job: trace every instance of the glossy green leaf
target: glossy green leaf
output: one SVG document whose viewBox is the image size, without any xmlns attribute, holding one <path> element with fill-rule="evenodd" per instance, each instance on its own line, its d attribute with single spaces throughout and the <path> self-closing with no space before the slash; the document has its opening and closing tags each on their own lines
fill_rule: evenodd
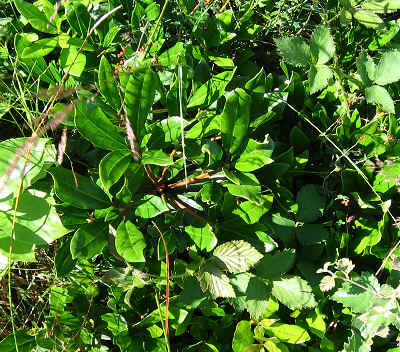
<svg viewBox="0 0 400 352">
<path fill-rule="evenodd" d="M 84 70 L 86 65 L 86 55 L 82 53 L 78 52 L 78 48 L 74 46 L 69 46 L 68 48 L 62 49 L 59 59 L 60 66 L 64 69 L 64 71 L 68 73 L 73 76 L 80 77 Z"/>
<path fill-rule="evenodd" d="M 223 262 L 229 272 L 235 273 L 246 272 L 260 260 L 263 256 L 253 247 L 248 243 L 239 239 L 238 241 L 234 241 L 226 242 L 220 245 L 213 251 L 213 255 Z"/>
<path fill-rule="evenodd" d="M 46 38 L 38 40 L 34 42 L 29 46 L 24 49 L 22 53 L 21 58 L 25 59 L 29 58 L 33 58 L 42 57 L 47 55 L 53 51 L 56 47 L 58 43 L 58 41 L 57 37 L 49 37 L 51 38 Z"/>
<path fill-rule="evenodd" d="M 271 336 L 277 337 L 280 341 L 292 344 L 300 344 L 308 341 L 311 339 L 309 335 L 305 329 L 297 325 L 293 325 L 276 323 L 271 326 L 264 328 L 267 334 Z"/>
<path fill-rule="evenodd" d="M 141 199 L 137 201 L 138 205 L 135 211 L 135 215 L 146 219 L 153 218 L 160 214 L 169 210 L 169 208 L 160 197 L 153 195 L 146 195 Z"/>
<path fill-rule="evenodd" d="M 27 152 L 30 141 L 30 138 L 17 138 L 6 140 L 0 143 L 0 187 L 2 187 L 0 194 L 0 198 L 12 197 L 16 195 L 20 183 L 22 171 L 24 171 L 23 184 L 23 189 L 29 187 L 39 175 L 42 169 L 45 170 L 51 162 L 55 162 L 56 158 L 56 151 L 54 145 L 46 138 L 40 138 L 35 145 L 32 146 L 29 153 L 29 158 L 27 161 Z M 17 160 L 13 160 L 17 155 L 21 155 Z M 15 165 L 12 164 L 16 161 Z"/>
<path fill-rule="evenodd" d="M 158 78 L 155 72 L 150 68 L 145 69 L 137 69 L 133 71 L 125 88 L 125 101 L 127 114 L 131 124 L 132 129 L 139 141 L 146 134 L 145 123 L 149 114 L 155 98 L 156 85 L 155 83 Z"/>
<path fill-rule="evenodd" d="M 231 178 L 239 184 L 227 184 L 226 186 L 230 194 L 242 198 L 244 198 L 256 204 L 261 206 L 264 202 L 264 198 L 262 197 L 260 184 L 256 177 L 252 174 L 248 173 L 244 174 L 241 173 L 239 178 L 235 177 Z M 224 171 L 226 175 L 227 175 L 227 171 Z M 234 173 L 230 173 L 228 174 L 234 175 Z"/>
<path fill-rule="evenodd" d="M 232 345 L 232 350 L 235 352 L 244 352 L 246 347 L 254 343 L 254 339 L 250 321 L 241 320 L 236 326 L 233 338 Z"/>
<path fill-rule="evenodd" d="M 375 79 L 375 83 L 379 85 L 384 85 L 396 82 L 400 79 L 400 72 L 399 68 L 400 64 L 400 50 L 394 50 L 388 51 L 383 53 L 381 58 L 376 68 Z"/>
<path fill-rule="evenodd" d="M 173 66 L 177 65 L 184 59 L 185 55 L 185 47 L 183 43 L 181 42 L 177 42 L 176 44 L 167 50 L 160 54 L 158 60 L 160 64 L 169 68 L 173 68 Z"/>
<path fill-rule="evenodd" d="M 70 231 L 63 226 L 59 217 L 55 209 L 52 205 L 55 200 L 45 192 L 30 188 L 21 194 L 18 207 L 18 215 L 16 219 L 15 236 L 13 243 L 13 248 L 12 259 L 16 261 L 24 261 L 28 262 L 35 261 L 35 248 L 46 245 L 61 237 Z M 2 210 L 0 213 L 0 256 L 9 257 L 10 236 L 12 232 L 12 223 L 14 202 L 1 202 Z"/>
<path fill-rule="evenodd" d="M 278 280 L 274 280 L 272 284 L 272 293 L 281 303 L 285 305 L 289 308 L 293 310 L 297 309 L 312 308 L 316 306 L 316 302 L 313 295 L 312 290 L 308 283 L 304 280 L 297 276 L 292 277 L 283 277 Z"/>
<path fill-rule="evenodd" d="M 49 171 L 54 179 L 55 192 L 58 197 L 63 201 L 76 207 L 82 209 L 101 209 L 109 207 L 111 205 L 108 196 L 88 177 L 75 173 L 73 174 L 71 170 L 60 167 L 50 169 Z"/>
<path fill-rule="evenodd" d="M 124 317 L 120 314 L 114 313 L 115 312 L 111 313 L 106 313 L 101 315 L 101 320 L 105 321 L 107 324 L 107 328 L 111 331 L 113 335 L 117 335 L 122 332 L 128 330 L 128 326 L 126 321 Z"/>
<path fill-rule="evenodd" d="M 121 105 L 121 101 L 117 84 L 114 80 L 114 77 L 112 68 L 105 55 L 101 57 L 100 63 L 98 77 L 99 90 L 108 103 L 115 109 L 119 109 Z"/>
<path fill-rule="evenodd" d="M 193 241 L 198 246 L 200 250 L 204 250 L 208 252 L 212 250 L 216 246 L 217 242 L 217 238 L 213 232 L 211 226 L 208 224 L 200 223 L 195 225 L 185 226 L 185 230 Z"/>
<path fill-rule="evenodd" d="M 236 160 L 235 167 L 236 169 L 243 172 L 249 172 L 254 171 L 274 161 L 271 157 L 274 149 L 274 144 L 272 140 L 266 141 L 263 143 L 258 143 L 257 141 L 250 139 L 246 148 L 237 161 Z"/>
<path fill-rule="evenodd" d="M 91 222 L 93 223 L 84 224 L 77 230 L 72 238 L 70 248 L 73 259 L 79 258 L 83 258 L 90 259 L 94 256 L 102 252 L 104 248 L 108 243 L 108 224 L 100 222 Z"/>
<path fill-rule="evenodd" d="M 139 229 L 129 220 L 125 222 L 123 220 L 117 228 L 117 233 L 115 243 L 116 249 L 119 255 L 121 255 L 126 261 L 131 262 L 145 262 L 145 258 L 143 252 L 146 247 L 146 243 L 143 235 Z"/>
<path fill-rule="evenodd" d="M 81 37 L 85 38 L 94 22 L 89 13 L 86 6 L 83 3 L 77 2 L 70 6 L 67 7 L 66 16 L 69 24 L 73 31 Z"/>
<path fill-rule="evenodd" d="M 233 154 L 241 148 L 247 139 L 250 115 L 251 97 L 242 89 L 238 88 L 228 94 L 224 108 L 221 121 L 222 143 L 225 150 L 231 154 Z"/>
<path fill-rule="evenodd" d="M 64 241 L 60 247 L 57 250 L 55 257 L 54 263 L 58 277 L 62 277 L 65 276 L 71 272 L 75 266 L 76 262 L 72 257 L 70 249 L 71 238 L 68 238 L 68 239 Z"/>
<path fill-rule="evenodd" d="M 14 0 L 15 5 L 18 10 L 21 14 L 30 23 L 32 27 L 42 32 L 55 34 L 57 32 L 57 28 L 54 24 L 54 22 L 49 23 L 49 18 L 45 14 L 45 13 L 41 11 L 35 6 L 28 2 L 21 0 Z"/>
<path fill-rule="evenodd" d="M 142 154 L 141 162 L 145 165 L 153 165 L 166 166 L 171 165 L 174 163 L 172 157 L 160 150 L 148 150 Z"/>
<path fill-rule="evenodd" d="M 236 68 L 231 71 L 225 71 L 214 76 L 195 91 L 188 104 L 188 108 L 193 108 L 203 106 L 207 106 L 222 96 L 224 92 L 226 87 L 233 77 L 235 72 Z"/>
<path fill-rule="evenodd" d="M 126 171 L 130 164 L 132 160 L 132 155 L 130 151 L 121 151 L 117 150 L 109 153 L 100 161 L 99 168 L 99 174 L 100 180 L 105 188 L 108 189 L 119 180 Z"/>
<path fill-rule="evenodd" d="M 107 150 L 127 150 L 127 146 L 123 135 L 119 133 L 118 129 L 104 113 L 100 107 L 87 106 L 86 102 L 82 102 L 77 105 L 75 120 L 76 126 L 81 134 L 85 138 L 95 146 Z"/>
</svg>

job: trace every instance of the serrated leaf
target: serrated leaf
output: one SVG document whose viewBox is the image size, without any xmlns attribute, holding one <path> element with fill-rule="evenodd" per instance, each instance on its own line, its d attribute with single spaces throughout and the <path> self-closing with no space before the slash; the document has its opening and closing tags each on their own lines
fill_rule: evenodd
<svg viewBox="0 0 400 352">
<path fill-rule="evenodd" d="M 333 76 L 333 72 L 332 71 L 328 66 L 324 65 L 312 65 L 309 72 L 309 84 L 310 94 L 313 94 L 327 87 L 329 82 L 329 79 Z"/>
<path fill-rule="evenodd" d="M 383 24 L 383 20 L 377 15 L 374 12 L 362 9 L 360 9 L 353 12 L 353 16 L 357 21 L 363 25 L 368 28 L 376 28 Z"/>
<path fill-rule="evenodd" d="M 264 281 L 257 277 L 251 277 L 247 286 L 246 293 L 245 291 L 246 296 L 245 301 L 246 308 L 250 315 L 251 319 L 257 320 L 264 314 L 267 309 L 269 305 L 270 289 L 264 282 Z"/>
<path fill-rule="evenodd" d="M 285 305 L 289 308 L 293 310 L 297 309 L 312 308 L 316 306 L 316 302 L 311 288 L 307 282 L 299 277 L 295 276 L 293 277 L 284 277 L 279 280 L 274 280 L 272 283 L 272 293 L 281 303 Z"/>
<path fill-rule="evenodd" d="M 357 286 L 347 282 L 344 282 L 341 287 L 334 294 L 331 299 L 337 302 L 341 303 L 346 307 L 350 308 L 353 312 L 358 313 L 363 313 L 369 310 L 373 302 L 374 296 L 373 292 L 365 290 Z M 367 279 L 355 279 L 354 281 L 362 285 L 366 283 L 368 286 L 366 287 L 372 287 L 371 286 Z"/>
<path fill-rule="evenodd" d="M 400 78 L 400 51 L 396 50 L 384 52 L 376 68 L 375 83 L 381 85 L 385 85 L 390 83 L 397 82 Z"/>
<path fill-rule="evenodd" d="M 363 80 L 364 85 L 370 85 L 373 80 L 374 82 L 376 69 L 375 64 L 372 58 L 368 55 L 366 51 L 362 51 L 356 61 L 357 69 L 358 74 L 360 75 L 362 82 Z"/>
<path fill-rule="evenodd" d="M 271 254 L 266 254 L 257 264 L 255 269 L 258 276 L 269 279 L 276 278 L 287 272 L 294 266 L 296 259 L 296 255 L 294 250 L 285 250 L 281 252 L 277 251 Z"/>
<path fill-rule="evenodd" d="M 333 38 L 330 33 L 328 27 L 321 25 L 314 30 L 311 37 L 310 42 L 310 46 L 312 55 L 314 59 L 317 64 L 324 64 L 328 62 L 333 56 L 335 52 L 335 44 Z"/>
<path fill-rule="evenodd" d="M 229 281 L 229 279 L 224 273 L 221 268 L 221 264 L 213 260 L 209 260 L 202 264 L 199 271 L 198 278 L 201 287 L 204 292 L 208 291 L 215 298 L 222 297 L 229 298 L 229 297 L 233 298 L 236 296 L 232 286 Z"/>
<path fill-rule="evenodd" d="M 248 243 L 242 240 L 234 241 L 227 242 L 219 246 L 214 250 L 213 255 L 222 261 L 226 265 L 227 270 L 233 273 L 238 273 L 247 271 L 259 261 L 263 256 L 253 247 Z"/>
<path fill-rule="evenodd" d="M 115 242 L 115 246 L 118 253 L 120 255 L 129 262 L 145 262 L 145 258 L 143 252 L 146 246 L 143 234 L 141 232 L 132 222 L 128 220 L 127 222 L 122 221 L 118 227 Z"/>
<path fill-rule="evenodd" d="M 391 97 L 385 88 L 381 86 L 375 85 L 372 86 L 365 89 L 365 94 L 367 102 L 374 105 L 378 105 L 381 106 L 384 111 L 395 114 L 395 108 L 394 103 Z"/>
<path fill-rule="evenodd" d="M 291 64 L 297 66 L 306 66 L 310 64 L 311 60 L 311 53 L 310 48 L 306 40 L 302 38 L 280 38 L 274 40 L 279 50 L 279 54 L 286 60 Z"/>
</svg>

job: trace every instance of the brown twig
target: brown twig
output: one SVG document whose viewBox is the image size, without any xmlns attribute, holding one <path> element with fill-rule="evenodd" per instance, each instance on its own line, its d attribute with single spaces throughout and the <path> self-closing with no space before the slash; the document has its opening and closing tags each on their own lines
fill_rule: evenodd
<svg viewBox="0 0 400 352">
<path fill-rule="evenodd" d="M 168 190 L 169 189 L 173 189 L 181 187 L 185 187 L 185 186 L 202 180 L 211 178 L 211 176 L 221 171 L 222 170 L 216 170 L 210 172 L 201 174 L 191 178 L 187 180 L 182 181 L 167 185 Z"/>
<path fill-rule="evenodd" d="M 169 333 L 169 315 L 170 293 L 170 266 L 168 250 L 167 244 L 164 236 L 162 232 L 154 221 L 152 221 L 153 225 L 157 230 L 159 232 L 162 239 L 165 251 L 166 269 L 166 306 L 165 327 L 165 331 L 168 339 Z"/>
<path fill-rule="evenodd" d="M 160 177 L 157 182 L 159 183 L 163 181 L 165 174 L 169 167 L 170 166 L 165 166 L 163 169 L 162 173 Z M 174 149 L 170 154 L 170 157 L 172 157 L 176 154 L 177 150 L 178 149 Z"/>
<path fill-rule="evenodd" d="M 170 195 L 166 194 L 166 196 L 170 199 L 182 210 L 186 212 L 194 217 L 199 220 L 205 223 L 209 223 L 208 222 L 205 218 L 202 217 L 193 210 L 186 205 L 181 202 L 177 199 L 173 197 Z"/>
</svg>

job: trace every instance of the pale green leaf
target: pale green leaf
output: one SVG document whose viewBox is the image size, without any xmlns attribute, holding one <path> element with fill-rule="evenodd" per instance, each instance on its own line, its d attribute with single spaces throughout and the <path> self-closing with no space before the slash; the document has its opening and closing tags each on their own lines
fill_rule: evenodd
<svg viewBox="0 0 400 352">
<path fill-rule="evenodd" d="M 332 36 L 329 31 L 328 27 L 324 25 L 321 25 L 314 30 L 310 40 L 310 44 L 311 52 L 315 62 L 318 64 L 324 64 L 328 62 L 333 56 L 335 52 L 335 44 Z"/>
<path fill-rule="evenodd" d="M 360 9 L 353 12 L 353 16 L 357 21 L 363 25 L 368 28 L 377 28 L 381 25 L 383 24 L 383 20 L 377 15 L 374 12 L 362 9 Z"/>
<path fill-rule="evenodd" d="M 365 89 L 365 94 L 367 102 L 374 105 L 378 105 L 381 106 L 384 111 L 391 113 L 395 113 L 395 108 L 394 103 L 391 97 L 385 88 L 381 86 L 375 85 L 372 86 Z"/>
<path fill-rule="evenodd" d="M 309 72 L 309 84 L 310 94 L 313 94 L 327 87 L 329 82 L 329 78 L 333 77 L 333 73 L 332 71 L 328 66 L 324 65 L 312 65 Z"/>
<path fill-rule="evenodd" d="M 364 85 L 370 85 L 375 78 L 376 67 L 374 62 L 372 58 L 368 55 L 366 51 L 362 51 L 356 61 L 357 69 L 357 71 L 360 76 L 362 81 L 363 81 Z"/>
<path fill-rule="evenodd" d="M 46 38 L 38 40 L 34 42 L 29 46 L 24 49 L 22 53 L 21 58 L 25 59 L 30 58 L 36 58 L 45 56 L 52 52 L 56 47 L 58 43 L 58 41 L 57 37 L 49 37 L 51 38 Z"/>
<path fill-rule="evenodd" d="M 383 54 L 376 68 L 375 83 L 381 85 L 385 85 L 390 83 L 397 82 L 400 78 L 400 50 L 391 50 L 393 51 L 388 51 Z"/>
<path fill-rule="evenodd" d="M 168 166 L 173 164 L 173 158 L 167 154 L 160 150 L 148 150 L 142 154 L 142 156 L 141 160 L 142 164 L 146 165 L 150 164 L 151 165 Z"/>
<path fill-rule="evenodd" d="M 42 169 L 46 169 L 48 164 L 56 160 L 56 151 L 54 145 L 46 138 L 41 138 L 32 146 L 29 138 L 17 138 L 13 139 L 9 139 L 0 143 L 0 198 L 5 198 L 9 196 L 13 197 L 17 191 L 21 180 L 21 176 L 23 176 L 23 189 L 29 187 L 39 175 Z M 31 147 L 28 159 L 27 152 L 29 145 Z M 18 155 L 18 160 L 16 159 Z"/>
<path fill-rule="evenodd" d="M 204 292 L 208 291 L 214 298 L 223 297 L 227 298 L 230 297 L 235 297 L 235 293 L 232 286 L 229 281 L 229 279 L 223 271 L 220 264 L 214 260 L 209 260 L 202 264 L 199 271 L 198 278 L 201 287 Z"/>
<path fill-rule="evenodd" d="M 365 1 L 361 4 L 361 8 L 378 13 L 383 13 L 381 14 L 394 12 L 399 9 L 400 9 L 400 0 L 367 0 L 369 1 Z"/>
<path fill-rule="evenodd" d="M 274 280 L 272 284 L 272 293 L 281 303 L 285 305 L 289 308 L 293 310 L 297 309 L 312 308 L 316 306 L 316 302 L 311 288 L 307 282 L 299 277 L 295 276 L 293 277 L 284 277 L 279 280 Z"/>
<path fill-rule="evenodd" d="M 219 246 L 214 250 L 213 255 L 222 261 L 225 265 L 228 271 L 234 273 L 238 273 L 247 271 L 259 261 L 263 256 L 253 247 L 248 243 L 242 240 L 237 240 L 224 243 Z"/>
<path fill-rule="evenodd" d="M 63 226 L 59 217 L 53 205 L 55 200 L 45 192 L 30 188 L 21 194 L 18 207 L 13 245 L 12 260 L 30 262 L 35 260 L 35 248 L 49 244 L 53 241 L 63 236 L 70 231 Z M 8 257 L 10 246 L 10 236 L 13 228 L 12 223 L 14 204 L 11 200 L 7 202 L 0 203 L 1 207 L 0 216 L 0 256 Z"/>
<path fill-rule="evenodd" d="M 280 38 L 274 40 L 278 48 L 280 55 L 291 64 L 297 66 L 306 66 L 310 64 L 311 60 L 311 53 L 310 48 L 306 40 L 302 38 Z"/>
</svg>

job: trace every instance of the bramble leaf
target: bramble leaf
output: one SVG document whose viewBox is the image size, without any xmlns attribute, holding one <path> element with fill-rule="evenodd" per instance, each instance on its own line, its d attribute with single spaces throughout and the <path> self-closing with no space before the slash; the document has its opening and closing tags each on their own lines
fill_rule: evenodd
<svg viewBox="0 0 400 352">
<path fill-rule="evenodd" d="M 310 47 L 307 42 L 307 41 L 302 38 L 280 38 L 274 40 L 278 48 L 280 55 L 291 64 L 295 66 L 306 66 L 310 64 L 311 60 L 311 52 Z"/>
<path fill-rule="evenodd" d="M 321 25 L 314 30 L 311 37 L 310 42 L 310 47 L 311 51 L 314 61 L 318 64 L 324 64 L 328 62 L 332 58 L 335 53 L 335 44 L 333 38 L 330 33 L 328 27 Z"/>
</svg>

